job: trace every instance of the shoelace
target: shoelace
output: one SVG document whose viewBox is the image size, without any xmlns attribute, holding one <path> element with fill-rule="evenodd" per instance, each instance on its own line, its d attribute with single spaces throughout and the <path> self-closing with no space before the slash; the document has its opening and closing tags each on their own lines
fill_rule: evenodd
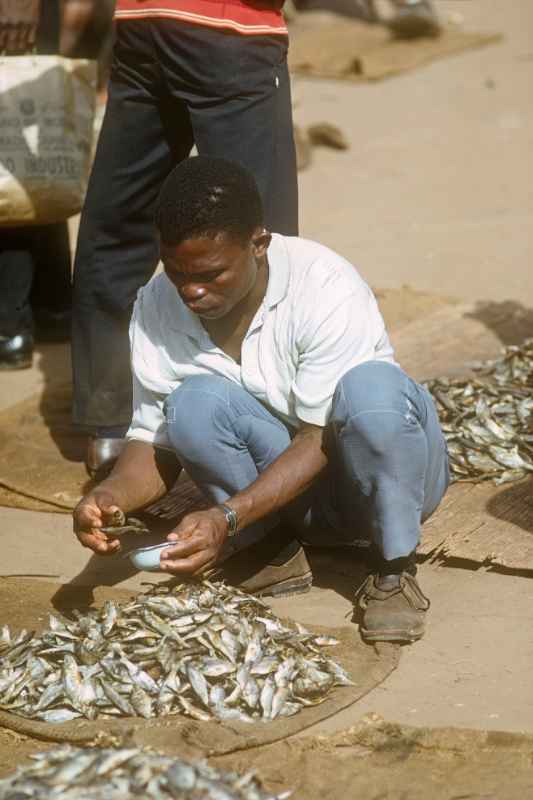
<svg viewBox="0 0 533 800">
<path fill-rule="evenodd" d="M 399 585 L 391 590 L 380 589 L 375 582 L 378 576 L 374 574 L 369 574 L 364 581 L 356 591 L 353 600 L 354 604 L 359 603 L 361 607 L 366 608 L 369 599 L 373 599 L 382 601 L 397 594 L 401 593 L 412 606 L 418 610 L 425 611 L 429 609 L 431 604 L 429 599 L 423 593 L 414 577 L 408 573 L 404 572 L 400 577 Z M 375 593 L 380 593 L 386 597 L 380 596 Z"/>
</svg>

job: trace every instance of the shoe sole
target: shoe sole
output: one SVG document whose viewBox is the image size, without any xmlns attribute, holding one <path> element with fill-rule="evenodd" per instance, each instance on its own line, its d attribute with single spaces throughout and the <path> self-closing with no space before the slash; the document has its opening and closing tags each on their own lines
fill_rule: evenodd
<svg viewBox="0 0 533 800">
<path fill-rule="evenodd" d="M 259 597 L 285 597 L 309 592 L 312 586 L 313 577 L 310 573 L 306 575 L 288 579 L 272 585 L 257 590 L 252 593 Z"/>
<path fill-rule="evenodd" d="M 370 632 L 363 628 L 360 628 L 360 632 L 365 642 L 394 642 L 399 643 L 404 642 L 411 643 L 417 641 L 423 637 L 425 630 L 408 632 L 397 630 L 392 630 L 376 631 Z"/>
<path fill-rule="evenodd" d="M 0 370 L 16 370 L 30 368 L 33 360 L 32 356 L 27 356 L 16 356 L 9 360 L 5 359 L 0 362 Z"/>
</svg>

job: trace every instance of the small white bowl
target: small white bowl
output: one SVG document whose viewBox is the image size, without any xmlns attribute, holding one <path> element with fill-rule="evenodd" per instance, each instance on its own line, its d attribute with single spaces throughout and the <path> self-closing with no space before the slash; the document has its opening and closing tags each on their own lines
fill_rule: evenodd
<svg viewBox="0 0 533 800">
<path fill-rule="evenodd" d="M 132 563 L 137 569 L 145 571 L 160 571 L 160 555 L 163 550 L 174 545 L 174 542 L 165 542 L 158 544 L 136 549 L 131 551 L 127 554 Z"/>
</svg>

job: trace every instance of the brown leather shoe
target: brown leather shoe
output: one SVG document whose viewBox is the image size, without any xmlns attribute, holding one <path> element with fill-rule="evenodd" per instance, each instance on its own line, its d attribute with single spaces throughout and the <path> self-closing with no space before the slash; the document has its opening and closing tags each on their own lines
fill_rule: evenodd
<svg viewBox="0 0 533 800">
<path fill-rule="evenodd" d="M 356 594 L 356 601 L 364 616 L 359 631 L 366 642 L 414 642 L 423 636 L 425 629 L 425 615 L 430 606 L 430 601 L 423 594 L 415 577 L 407 572 L 381 576 L 370 574 Z"/>
<path fill-rule="evenodd" d="M 89 440 L 86 462 L 86 468 L 89 475 L 98 482 L 108 476 L 122 451 L 126 443 L 126 438 L 107 438 L 91 437 Z"/>
<path fill-rule="evenodd" d="M 296 540 L 285 541 L 282 549 L 275 545 L 273 554 L 273 543 L 268 541 L 269 535 L 264 540 L 241 551 L 222 564 L 214 579 L 223 579 L 230 585 L 257 596 L 288 596 L 309 591 L 312 585 L 312 572 L 304 550 Z"/>
</svg>

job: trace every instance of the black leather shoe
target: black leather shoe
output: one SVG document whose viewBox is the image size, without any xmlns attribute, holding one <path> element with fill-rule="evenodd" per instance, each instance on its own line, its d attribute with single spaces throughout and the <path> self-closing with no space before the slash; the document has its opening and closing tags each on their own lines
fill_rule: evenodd
<svg viewBox="0 0 533 800">
<path fill-rule="evenodd" d="M 86 462 L 86 468 L 89 475 L 98 481 L 102 480 L 109 475 L 120 454 L 125 446 L 126 442 L 126 438 L 111 438 L 91 437 L 89 441 Z"/>
<path fill-rule="evenodd" d="M 34 339 L 31 331 L 23 331 L 12 336 L 5 336 L 0 334 L 0 369 L 22 369 L 31 367 L 34 347 Z"/>
</svg>

